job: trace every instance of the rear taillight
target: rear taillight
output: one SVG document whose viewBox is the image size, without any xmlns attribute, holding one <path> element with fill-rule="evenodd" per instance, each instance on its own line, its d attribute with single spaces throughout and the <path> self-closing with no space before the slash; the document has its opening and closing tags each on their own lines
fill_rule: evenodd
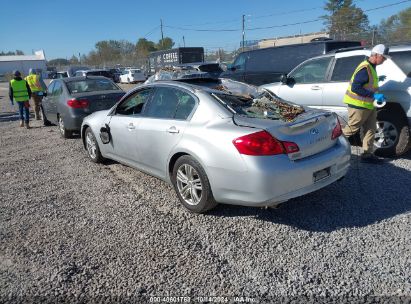
<svg viewBox="0 0 411 304">
<path fill-rule="evenodd" d="M 299 151 L 297 144 L 290 142 L 282 142 L 278 140 L 272 136 L 266 131 L 261 131 L 255 133 L 249 134 L 238 138 L 232 141 L 235 147 L 236 147 L 240 154 L 251 155 L 256 156 L 271 155 L 284 154 L 291 153 Z"/>
<path fill-rule="evenodd" d="M 297 144 L 296 143 L 283 141 L 282 144 L 283 144 L 287 154 L 292 153 L 298 152 L 299 150 L 299 148 Z"/>
<path fill-rule="evenodd" d="M 67 101 L 67 105 L 72 108 L 87 108 L 89 105 L 89 101 L 86 99 L 71 99 Z"/>
<path fill-rule="evenodd" d="M 342 135 L 342 132 L 341 125 L 338 118 L 337 119 L 337 124 L 334 128 L 332 132 L 332 134 L 331 139 L 333 140 L 337 138 Z"/>
</svg>

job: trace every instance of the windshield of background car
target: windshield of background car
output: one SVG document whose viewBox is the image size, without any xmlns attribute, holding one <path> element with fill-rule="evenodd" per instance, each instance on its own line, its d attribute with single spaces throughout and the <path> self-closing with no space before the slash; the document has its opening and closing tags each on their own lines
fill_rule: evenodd
<svg viewBox="0 0 411 304">
<path fill-rule="evenodd" d="M 305 112 L 304 108 L 285 102 L 276 96 L 268 93 L 269 92 L 264 92 L 255 98 L 225 94 L 212 93 L 211 95 L 215 98 L 233 113 L 242 116 L 253 118 L 277 120 L 290 121 L 294 120 L 298 115 Z"/>
<path fill-rule="evenodd" d="M 131 73 L 141 73 L 141 70 L 137 69 L 133 70 L 131 70 Z"/>
<path fill-rule="evenodd" d="M 392 52 L 388 54 L 392 57 L 392 59 L 399 67 L 408 77 L 411 77 L 411 51 L 403 51 L 399 52 Z"/>
<path fill-rule="evenodd" d="M 113 82 L 108 79 L 86 79 L 88 80 L 75 81 L 67 82 L 67 87 L 70 93 L 82 93 L 86 92 L 103 91 L 116 90 L 120 90 L 120 88 L 113 83 Z"/>
</svg>

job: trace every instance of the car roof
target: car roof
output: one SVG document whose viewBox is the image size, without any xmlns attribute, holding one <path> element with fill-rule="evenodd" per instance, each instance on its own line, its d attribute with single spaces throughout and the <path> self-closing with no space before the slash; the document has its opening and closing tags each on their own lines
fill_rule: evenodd
<svg viewBox="0 0 411 304">
<path fill-rule="evenodd" d="M 59 79 L 61 80 L 65 82 L 65 83 L 78 81 L 94 79 L 99 80 L 97 79 L 106 80 L 110 80 L 110 79 L 103 76 L 78 76 L 74 77 L 71 77 Z"/>
<path fill-rule="evenodd" d="M 389 52 L 406 51 L 407 51 L 411 50 L 411 44 L 407 43 L 409 44 L 403 43 L 405 44 L 399 44 L 391 45 L 387 46 L 389 47 Z"/>
</svg>

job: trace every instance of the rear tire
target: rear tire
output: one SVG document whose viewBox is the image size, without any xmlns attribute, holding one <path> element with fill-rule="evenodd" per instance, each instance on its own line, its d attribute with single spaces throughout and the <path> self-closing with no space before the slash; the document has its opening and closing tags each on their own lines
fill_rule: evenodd
<svg viewBox="0 0 411 304">
<path fill-rule="evenodd" d="M 58 124 L 61 137 L 66 138 L 71 138 L 73 134 L 73 132 L 69 130 L 66 129 L 64 125 L 64 121 L 62 117 L 59 114 L 58 119 Z"/>
<path fill-rule="evenodd" d="M 383 109 L 377 112 L 377 128 L 374 145 L 375 147 L 375 154 L 379 156 L 388 157 L 393 157 L 402 155 L 408 151 L 410 143 L 410 129 L 407 122 L 403 117 L 403 114 L 391 109 Z"/>
<path fill-rule="evenodd" d="M 92 128 L 87 128 L 85 132 L 85 145 L 88 157 L 94 162 L 97 163 L 102 163 L 105 159 L 102 155 L 99 148 L 96 138 L 93 133 L 91 129 Z"/>
<path fill-rule="evenodd" d="M 218 204 L 214 199 L 209 182 L 208 178 L 204 170 L 198 161 L 197 161 L 191 156 L 186 155 L 179 158 L 174 165 L 172 176 L 172 182 L 178 197 L 183 206 L 193 213 L 203 213 L 214 208 Z"/>
</svg>

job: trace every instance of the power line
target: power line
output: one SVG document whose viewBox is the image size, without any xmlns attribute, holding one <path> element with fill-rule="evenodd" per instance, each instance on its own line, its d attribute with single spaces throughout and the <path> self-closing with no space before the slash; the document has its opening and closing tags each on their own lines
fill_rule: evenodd
<svg viewBox="0 0 411 304">
<path fill-rule="evenodd" d="M 155 27 L 142 37 L 146 38 L 153 33 L 153 32 L 159 28 L 159 26 L 157 26 Z"/>
<path fill-rule="evenodd" d="M 286 24 L 267 26 L 263 27 L 245 28 L 245 30 L 251 30 L 249 31 L 277 28 L 297 25 L 301 25 L 316 22 L 325 20 L 324 19 L 320 17 L 315 19 L 292 23 Z M 167 27 L 173 29 L 189 31 L 206 32 L 235 32 L 242 31 L 242 29 L 241 28 L 225 29 L 198 29 L 188 28 L 173 26 L 167 26 L 163 25 L 163 27 Z M 410 2 L 411 0 L 405 0 L 397 2 L 377 7 L 365 10 L 362 10 L 365 12 L 377 10 L 397 5 L 408 2 Z M 292 12 L 297 12 L 295 11 L 289 11 Z M 308 10 L 310 9 L 305 9 Z M 299 10 L 302 11 L 304 10 Z"/>
</svg>

